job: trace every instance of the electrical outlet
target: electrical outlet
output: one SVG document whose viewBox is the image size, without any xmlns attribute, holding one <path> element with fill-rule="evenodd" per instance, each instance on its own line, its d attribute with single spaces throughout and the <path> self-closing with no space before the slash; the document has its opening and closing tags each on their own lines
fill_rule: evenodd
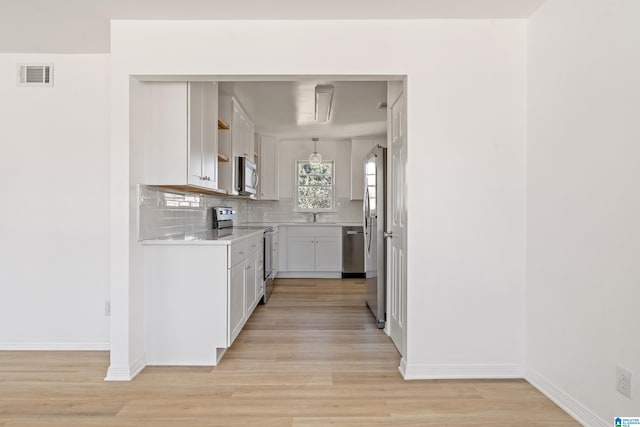
<svg viewBox="0 0 640 427">
<path fill-rule="evenodd" d="M 110 316 L 111 312 L 111 306 L 110 301 L 105 301 L 104 308 L 104 316 Z"/>
<path fill-rule="evenodd" d="M 618 392 L 630 398 L 631 398 L 631 379 L 632 375 L 631 371 L 617 365 L 616 370 L 616 388 Z"/>
</svg>

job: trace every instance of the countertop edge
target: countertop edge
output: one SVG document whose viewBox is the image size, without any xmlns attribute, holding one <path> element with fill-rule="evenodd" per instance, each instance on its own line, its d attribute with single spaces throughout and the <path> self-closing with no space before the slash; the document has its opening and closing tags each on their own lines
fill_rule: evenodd
<svg viewBox="0 0 640 427">
<path fill-rule="evenodd" d="M 264 230 L 257 229 L 255 230 L 237 230 L 238 235 L 232 235 L 221 237 L 214 237 L 205 235 L 203 238 L 189 237 L 182 235 L 176 235 L 160 238 L 140 240 L 139 243 L 143 245 L 202 245 L 227 246 L 244 239 L 263 234 Z"/>
</svg>

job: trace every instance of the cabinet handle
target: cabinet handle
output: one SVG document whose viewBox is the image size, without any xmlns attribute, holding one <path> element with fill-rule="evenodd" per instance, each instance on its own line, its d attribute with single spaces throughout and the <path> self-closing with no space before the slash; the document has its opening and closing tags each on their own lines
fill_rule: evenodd
<svg viewBox="0 0 640 427">
<path fill-rule="evenodd" d="M 239 255 L 243 255 L 245 253 L 243 251 L 239 251 Z"/>
</svg>

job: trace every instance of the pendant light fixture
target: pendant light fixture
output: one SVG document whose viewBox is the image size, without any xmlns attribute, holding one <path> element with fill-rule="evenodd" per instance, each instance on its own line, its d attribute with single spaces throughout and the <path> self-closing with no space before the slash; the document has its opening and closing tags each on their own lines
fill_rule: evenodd
<svg viewBox="0 0 640 427">
<path fill-rule="evenodd" d="M 309 157 L 309 163 L 312 165 L 316 166 L 321 164 L 322 160 L 322 156 L 321 154 L 317 152 L 317 143 L 319 139 L 320 138 L 314 137 L 313 136 L 312 140 L 314 143 L 314 151 Z"/>
</svg>

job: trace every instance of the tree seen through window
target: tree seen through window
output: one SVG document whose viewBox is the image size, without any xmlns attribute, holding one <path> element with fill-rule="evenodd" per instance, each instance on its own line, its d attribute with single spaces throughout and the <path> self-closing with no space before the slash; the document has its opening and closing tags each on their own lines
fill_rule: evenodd
<svg viewBox="0 0 640 427">
<path fill-rule="evenodd" d="M 297 183 L 296 187 L 297 203 L 298 210 L 318 211 L 327 210 L 333 210 L 334 192 L 334 165 L 333 161 L 325 161 L 318 165 L 313 165 L 306 161 L 298 161 L 296 166 L 297 170 Z"/>
</svg>

